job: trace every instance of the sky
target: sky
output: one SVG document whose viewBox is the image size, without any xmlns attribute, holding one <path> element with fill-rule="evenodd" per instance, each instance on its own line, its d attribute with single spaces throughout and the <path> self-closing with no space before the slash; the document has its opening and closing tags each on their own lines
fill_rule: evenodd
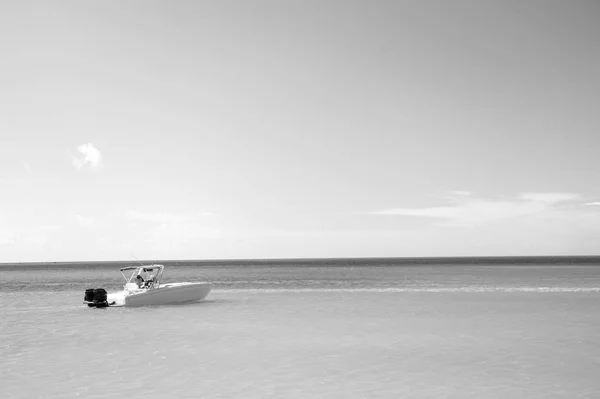
<svg viewBox="0 0 600 399">
<path fill-rule="evenodd" d="M 593 1 L 318 1 L 314 0 L 258 1 L 57 1 L 0 1 L 0 262 L 153 259 L 202 259 L 439 256 L 600 255 L 600 111 L 600 4 Z"/>
</svg>

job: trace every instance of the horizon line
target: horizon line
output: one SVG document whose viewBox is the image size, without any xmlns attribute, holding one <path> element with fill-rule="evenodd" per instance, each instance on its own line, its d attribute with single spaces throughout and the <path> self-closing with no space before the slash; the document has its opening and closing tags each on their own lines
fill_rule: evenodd
<svg viewBox="0 0 600 399">
<path fill-rule="evenodd" d="M 361 260 L 445 260 L 478 259 L 498 260 L 507 259 L 594 259 L 600 260 L 600 255 L 594 255 L 496 255 L 474 256 L 470 255 L 450 256 L 402 256 L 380 257 L 369 256 L 363 257 L 306 257 L 284 258 L 234 258 L 186 259 L 156 259 L 122 260 L 89 260 L 67 261 L 30 261 L 0 262 L 0 266 L 13 265 L 37 265 L 60 264 L 87 264 L 110 263 L 140 263 L 145 264 L 166 262 L 167 263 L 178 262 L 204 262 L 208 263 L 217 262 L 259 262 L 264 261 L 273 262 L 278 261 L 285 262 L 304 261 Z"/>
</svg>

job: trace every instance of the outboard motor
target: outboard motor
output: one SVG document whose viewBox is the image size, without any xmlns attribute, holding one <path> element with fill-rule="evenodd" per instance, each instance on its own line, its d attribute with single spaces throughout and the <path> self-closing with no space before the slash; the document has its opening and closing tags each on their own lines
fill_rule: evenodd
<svg viewBox="0 0 600 399">
<path fill-rule="evenodd" d="M 90 307 L 89 302 L 93 302 L 94 298 L 94 289 L 86 289 L 84 299 L 84 301 L 86 304 L 87 302 Z"/>
<path fill-rule="evenodd" d="M 84 299 L 84 303 L 88 305 L 88 307 L 105 307 L 109 306 L 107 299 L 107 293 L 105 289 L 101 288 L 95 289 L 86 289 Z"/>
<path fill-rule="evenodd" d="M 107 293 L 105 289 L 99 288 L 94 290 L 94 302 L 96 305 L 96 307 L 104 307 L 108 306 L 107 297 Z"/>
</svg>

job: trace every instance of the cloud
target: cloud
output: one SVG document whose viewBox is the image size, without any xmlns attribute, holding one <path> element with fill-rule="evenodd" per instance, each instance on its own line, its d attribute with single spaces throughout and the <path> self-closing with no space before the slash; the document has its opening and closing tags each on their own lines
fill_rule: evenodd
<svg viewBox="0 0 600 399">
<path fill-rule="evenodd" d="M 62 227 L 55 225 L 42 225 L 35 228 L 23 237 L 22 238 L 23 242 L 27 244 L 34 244 L 40 246 L 46 245 L 52 234 L 59 230 Z"/>
<path fill-rule="evenodd" d="M 220 229 L 208 228 L 197 222 L 179 222 L 177 223 L 161 223 L 154 226 L 144 233 L 148 242 L 152 243 L 154 248 L 167 248 L 174 249 L 179 248 L 189 242 L 197 242 L 202 240 L 218 238 L 222 235 Z"/>
<path fill-rule="evenodd" d="M 30 174 L 32 173 L 32 170 L 28 162 L 23 160 L 22 163 L 22 164 L 26 171 Z"/>
<path fill-rule="evenodd" d="M 191 221 L 196 220 L 201 217 L 215 216 L 215 214 L 208 212 L 203 212 L 198 214 L 186 216 L 178 215 L 162 212 L 144 212 L 133 210 L 131 210 L 124 213 L 127 220 L 134 221 L 157 223 L 178 223 L 187 222 Z"/>
<path fill-rule="evenodd" d="M 451 190 L 450 193 L 459 196 L 470 196 L 472 193 L 468 191 L 458 190 Z"/>
<path fill-rule="evenodd" d="M 597 202 L 590 202 L 585 204 L 585 205 L 590 206 L 600 206 L 600 201 L 595 201 Z"/>
<path fill-rule="evenodd" d="M 459 212 L 459 207 L 432 207 L 430 208 L 395 208 L 382 210 L 371 212 L 372 214 L 377 215 L 391 215 L 414 216 L 432 217 L 447 218 L 452 218 L 457 216 Z"/>
<path fill-rule="evenodd" d="M 550 204 L 554 204 L 564 202 L 577 200 L 581 197 L 577 194 L 571 193 L 525 193 L 521 194 L 519 198 L 526 201 L 533 201 L 546 203 Z"/>
<path fill-rule="evenodd" d="M 132 210 L 126 212 L 125 215 L 126 218 L 131 221 L 151 222 L 158 223 L 169 223 L 183 221 L 184 219 L 180 216 L 162 212 L 157 212 L 151 213 Z"/>
<path fill-rule="evenodd" d="M 33 244 L 39 246 L 43 246 L 52 236 L 56 232 L 61 229 L 61 226 L 55 225 L 45 225 L 31 226 L 3 224 L 4 225 L 0 225 L 0 245 L 7 246 L 13 246 Z"/>
<path fill-rule="evenodd" d="M 96 223 L 94 218 L 92 217 L 88 217 L 80 215 L 76 215 L 76 218 L 78 223 L 81 227 L 88 228 L 94 227 Z"/>
<path fill-rule="evenodd" d="M 463 196 L 459 199 L 454 198 L 451 205 L 421 208 L 394 208 L 370 212 L 374 215 L 390 215 L 423 217 L 439 219 L 446 225 L 474 225 L 520 217 L 538 215 L 545 215 L 549 212 L 557 209 L 564 204 L 575 201 L 580 198 L 578 194 L 568 193 L 524 193 L 513 199 L 499 200 L 492 200 L 476 198 L 469 196 Z"/>
<path fill-rule="evenodd" d="M 133 228 L 142 228 L 143 230 L 140 234 L 143 239 L 146 246 L 150 246 L 153 254 L 162 254 L 159 256 L 173 256 L 171 255 L 164 255 L 177 251 L 190 250 L 194 248 L 198 245 L 207 245 L 206 242 L 211 242 L 221 236 L 221 230 L 207 225 L 206 217 L 216 216 L 210 212 L 203 212 L 183 215 L 164 212 L 146 212 L 135 210 L 130 210 L 124 213 L 124 217 L 131 223 Z"/>
<path fill-rule="evenodd" d="M 83 144 L 78 147 L 77 150 L 82 155 L 76 156 L 72 156 L 73 165 L 78 169 L 82 168 L 87 164 L 93 169 L 99 169 L 103 167 L 102 156 L 99 150 L 95 148 L 92 143 L 86 143 L 88 144 Z"/>
</svg>

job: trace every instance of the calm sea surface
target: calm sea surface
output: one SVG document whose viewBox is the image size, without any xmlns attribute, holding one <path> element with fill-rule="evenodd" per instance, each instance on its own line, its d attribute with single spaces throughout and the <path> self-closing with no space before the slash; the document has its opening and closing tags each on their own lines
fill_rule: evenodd
<svg viewBox="0 0 600 399">
<path fill-rule="evenodd" d="M 600 258 L 570 259 L 514 259 L 508 260 L 480 259 L 426 260 L 359 259 L 298 261 L 166 262 L 164 282 L 209 281 L 215 285 L 205 302 L 180 306 L 94 309 L 82 305 L 85 288 L 121 289 L 123 281 L 118 269 L 132 262 L 28 265 L 0 265 L 0 398 L 378 398 L 600 398 Z"/>
</svg>

